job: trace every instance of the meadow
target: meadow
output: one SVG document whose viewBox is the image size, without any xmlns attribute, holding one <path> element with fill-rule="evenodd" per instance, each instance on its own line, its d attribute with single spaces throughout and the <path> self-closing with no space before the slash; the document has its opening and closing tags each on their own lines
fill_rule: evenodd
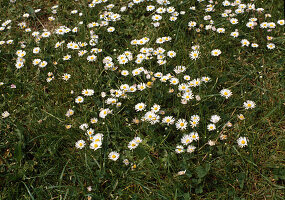
<svg viewBox="0 0 285 200">
<path fill-rule="evenodd" d="M 285 183 L 284 149 L 285 145 L 284 58 L 285 43 L 284 30 L 284 0 L 278 0 L 58 0 L 41 1 L 37 0 L 1 0 L 0 5 L 0 187 L 0 199 L 36 199 L 93 199 L 172 199 L 176 200 L 201 199 L 231 199 L 235 200 L 250 199 L 284 199 Z"/>
</svg>

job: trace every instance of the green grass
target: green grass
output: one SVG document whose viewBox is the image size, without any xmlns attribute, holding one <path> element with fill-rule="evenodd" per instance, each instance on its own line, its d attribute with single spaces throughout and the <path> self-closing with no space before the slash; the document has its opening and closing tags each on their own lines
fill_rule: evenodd
<svg viewBox="0 0 285 200">
<path fill-rule="evenodd" d="M 89 1 L 59 1 L 58 15 L 52 15 L 51 8 L 57 1 L 18 1 L 14 5 L 6 1 L 0 1 L 0 25 L 8 19 L 12 20 L 11 29 L 0 32 L 0 41 L 14 39 L 14 44 L 0 46 L 0 82 L 4 83 L 0 88 L 0 112 L 9 111 L 10 117 L 0 119 L 0 199 L 87 199 L 88 195 L 94 199 L 261 199 L 283 199 L 285 170 L 284 161 L 284 129 L 285 125 L 284 114 L 284 46 L 285 42 L 283 26 L 277 25 L 269 35 L 258 26 L 252 31 L 244 25 L 252 17 L 257 17 L 259 21 L 276 22 L 280 19 L 284 19 L 284 2 L 280 0 L 273 1 L 255 1 L 256 8 L 261 7 L 266 10 L 261 14 L 251 12 L 236 16 L 240 24 L 232 25 L 224 18 L 220 17 L 221 11 L 225 9 L 221 4 L 215 5 L 216 12 L 210 13 L 217 28 L 222 27 L 226 29 L 225 35 L 203 30 L 199 32 L 188 29 L 188 21 L 206 24 L 203 19 L 206 2 L 199 3 L 195 1 L 170 1 L 177 11 L 186 11 L 186 15 L 180 15 L 175 23 L 168 21 L 170 14 L 164 14 L 160 26 L 155 28 L 150 24 L 153 12 L 146 12 L 145 7 L 151 4 L 160 7 L 154 2 L 144 2 L 122 13 L 118 10 L 129 2 L 116 0 L 100 4 L 91 9 L 87 7 Z M 193 93 L 201 95 L 201 101 L 192 100 L 186 105 L 181 104 L 176 91 L 168 94 L 169 89 L 174 87 L 155 80 L 151 88 L 131 94 L 127 99 L 118 99 L 123 105 L 119 108 L 106 104 L 100 93 L 120 88 L 125 83 L 131 85 L 149 81 L 143 76 L 121 76 L 120 71 L 124 69 L 131 71 L 141 66 L 153 72 L 171 73 L 181 80 L 186 73 L 193 79 L 209 76 L 212 81 L 192 89 Z M 197 114 L 202 118 L 196 130 L 200 137 L 195 153 L 175 154 L 175 148 L 184 134 L 193 131 L 189 126 L 186 132 L 177 131 L 174 124 L 167 128 L 159 124 L 151 125 L 147 122 L 131 123 L 136 116 L 139 120 L 145 113 L 135 112 L 134 107 L 139 102 L 146 102 L 148 111 L 155 102 L 160 105 L 166 114 L 189 120 L 192 115 Z M 90 38 L 88 23 L 97 22 L 102 9 L 112 2 L 115 6 L 111 12 L 122 14 L 122 20 L 109 24 L 117 29 L 112 33 L 108 33 L 105 27 L 92 28 L 99 37 L 99 42 L 95 47 L 103 49 L 95 63 L 89 63 L 85 57 L 77 57 L 77 51 L 64 48 L 54 49 L 55 42 L 66 40 L 64 47 L 69 41 L 89 42 Z M 143 61 L 141 65 L 130 62 L 125 65 L 116 64 L 119 68 L 114 71 L 106 71 L 102 62 L 104 57 L 111 56 L 115 63 L 118 55 L 128 50 L 136 56 L 142 46 L 132 46 L 129 41 L 146 37 L 151 39 L 144 47 L 163 47 L 166 51 L 173 50 L 178 54 L 172 59 L 167 58 L 167 65 L 158 66 L 156 59 Z M 53 34 L 36 44 L 30 33 L 26 33 L 16 25 L 24 20 L 23 13 L 32 13 L 38 8 L 42 9 L 36 16 L 25 19 L 28 27 L 35 31 L 42 31 L 43 27 L 53 32 L 59 25 L 65 25 L 71 28 L 78 26 L 79 32 L 60 36 Z M 94 151 L 89 148 L 89 143 L 81 150 L 75 148 L 75 142 L 81 139 L 87 140 L 85 133 L 77 127 L 86 122 L 98 133 L 104 133 L 102 149 Z M 17 71 L 15 64 L 17 57 L 15 53 L 21 48 L 19 41 L 26 41 L 26 65 Z M 84 97 L 84 103 L 75 105 L 74 100 L 83 89 L 91 88 L 95 90 L 93 97 Z M 221 122 L 217 126 L 218 132 L 207 132 L 210 117 L 215 114 L 221 115 Z M 133 151 L 128 150 L 127 145 L 135 136 L 140 136 L 144 141 Z M 189 58 L 192 45 L 200 45 L 200 58 L 195 61 Z M 31 64 L 34 58 L 41 58 L 49 63 L 46 68 L 41 69 Z M 207 145 L 208 140 L 217 140 L 220 130 L 229 137 L 226 141 L 218 141 L 215 146 Z M 241 47 L 240 40 L 244 38 L 259 44 L 259 48 Z M 241 136 L 249 137 L 248 146 L 240 149 L 235 141 Z M 109 115 L 104 119 L 99 118 L 99 111 L 102 107 L 113 109 L 113 115 Z M 275 50 L 266 49 L 266 35 L 274 36 Z M 257 106 L 252 110 L 245 110 L 242 106 L 245 100 L 253 100 Z M 233 94 L 228 100 L 218 94 L 222 88 L 229 88 Z M 155 43 L 156 37 L 171 36 L 173 40 L 160 45 Z M 120 158 L 115 162 L 108 159 L 108 153 L 113 150 L 120 152 Z M 177 75 L 173 72 L 174 66 L 183 65 L 187 68 L 185 73 Z M 209 56 L 212 49 L 220 49 L 223 53 L 218 57 Z M 70 11 L 76 9 L 83 13 L 82 17 L 70 15 Z M 66 82 L 61 79 L 63 73 L 71 73 L 71 79 Z M 53 72 L 55 79 L 48 83 L 46 80 L 48 72 Z M 135 169 L 122 163 L 125 158 L 136 165 Z M 236 28 L 241 35 L 236 39 L 229 36 Z M 76 113 L 68 118 L 64 115 L 68 109 L 73 109 Z M 41 48 L 40 54 L 35 55 L 31 52 L 36 45 Z M 62 57 L 68 54 L 72 56 L 71 60 L 63 62 Z M 223 125 L 230 120 L 233 127 L 223 129 Z M 89 123 L 92 117 L 98 118 L 98 123 L 93 125 Z M 237 119 L 237 114 L 243 114 L 246 119 L 242 121 Z M 48 22 L 48 16 L 56 16 L 55 22 Z M 186 170 L 185 175 L 177 176 L 178 171 Z M 265 13 L 271 13 L 271 18 L 264 19 Z M 188 10 L 190 6 L 197 6 L 195 11 Z M 68 124 L 72 124 L 71 130 L 64 127 Z M 16 84 L 16 89 L 11 88 L 10 84 Z M 78 21 L 83 21 L 85 25 L 78 25 Z M 88 52 L 94 47 L 86 46 Z M 92 191 L 87 190 L 88 185 L 92 187 Z"/>
</svg>

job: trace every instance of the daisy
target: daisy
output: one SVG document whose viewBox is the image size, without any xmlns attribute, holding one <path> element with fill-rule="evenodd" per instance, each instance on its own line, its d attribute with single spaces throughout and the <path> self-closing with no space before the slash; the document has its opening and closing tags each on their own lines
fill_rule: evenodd
<svg viewBox="0 0 285 200">
<path fill-rule="evenodd" d="M 41 61 L 43 62 L 40 62 L 39 66 L 42 68 L 44 68 L 47 64 L 47 62 L 45 61 Z"/>
<path fill-rule="evenodd" d="M 24 63 L 22 62 L 17 62 L 15 65 L 17 69 L 19 69 L 23 67 L 24 65 Z"/>
<path fill-rule="evenodd" d="M 274 49 L 275 48 L 275 44 L 271 43 L 270 42 L 267 46 L 268 49 Z"/>
<path fill-rule="evenodd" d="M 126 70 L 122 70 L 121 73 L 121 75 L 126 76 L 130 75 L 128 74 L 130 73 Z"/>
<path fill-rule="evenodd" d="M 232 94 L 232 92 L 228 89 L 223 89 L 220 91 L 220 95 L 226 98 L 227 100 Z"/>
<path fill-rule="evenodd" d="M 260 28 L 264 28 L 263 29 L 268 27 L 268 26 L 267 22 L 264 22 L 260 24 Z"/>
<path fill-rule="evenodd" d="M 237 24 L 238 23 L 238 19 L 234 18 L 231 18 L 230 20 L 231 24 Z"/>
<path fill-rule="evenodd" d="M 184 80 L 189 81 L 190 80 L 190 76 L 189 75 L 185 75 L 183 78 Z"/>
<path fill-rule="evenodd" d="M 88 129 L 86 133 L 88 136 L 92 136 L 94 133 L 94 129 L 90 128 L 91 129 Z"/>
<path fill-rule="evenodd" d="M 193 140 L 198 141 L 199 140 L 199 136 L 197 132 L 192 132 L 191 131 L 190 136 L 192 139 Z"/>
<path fill-rule="evenodd" d="M 41 36 L 45 38 L 50 36 L 52 34 L 49 32 L 43 32 Z"/>
<path fill-rule="evenodd" d="M 93 124 L 97 123 L 98 121 L 98 119 L 96 118 L 91 118 L 90 122 Z"/>
<path fill-rule="evenodd" d="M 223 28 L 218 28 L 216 31 L 219 33 L 224 33 L 225 31 L 225 29 Z"/>
<path fill-rule="evenodd" d="M 190 53 L 190 57 L 192 60 L 196 60 L 199 56 L 199 53 L 201 52 L 198 51 L 193 51 Z"/>
<path fill-rule="evenodd" d="M 209 124 L 207 127 L 208 131 L 212 131 L 216 129 L 216 128 L 215 124 Z"/>
<path fill-rule="evenodd" d="M 107 30 L 107 32 L 114 32 L 115 30 L 115 28 L 113 27 L 109 27 Z"/>
<path fill-rule="evenodd" d="M 237 38 L 239 36 L 239 32 L 232 32 L 230 35 L 235 38 Z"/>
<path fill-rule="evenodd" d="M 170 84 L 175 85 L 177 85 L 179 82 L 180 81 L 176 78 L 172 78 L 168 81 L 170 81 Z"/>
<path fill-rule="evenodd" d="M 92 89 L 86 89 L 82 90 L 82 95 L 87 96 L 92 96 L 94 94 L 94 90 Z"/>
<path fill-rule="evenodd" d="M 155 6 L 150 5 L 146 7 L 147 12 L 148 11 L 151 11 L 155 9 Z"/>
<path fill-rule="evenodd" d="M 91 55 L 87 57 L 88 62 L 92 62 L 96 60 L 97 58 L 97 56 L 93 55 Z"/>
<path fill-rule="evenodd" d="M 82 103 L 84 100 L 84 98 L 80 96 L 78 96 L 77 98 L 76 96 L 75 102 L 78 103 Z"/>
<path fill-rule="evenodd" d="M 185 130 L 187 127 L 188 122 L 184 119 L 180 119 L 175 123 L 177 124 L 175 124 L 177 129 L 180 130 Z"/>
<path fill-rule="evenodd" d="M 188 24 L 189 27 L 195 27 L 197 23 L 193 21 L 190 21 Z"/>
<path fill-rule="evenodd" d="M 239 114 L 238 117 L 238 119 L 242 120 L 246 119 L 245 118 L 243 114 Z"/>
<path fill-rule="evenodd" d="M 66 112 L 65 116 L 69 117 L 73 115 L 74 113 L 75 112 L 71 109 L 70 109 Z"/>
<path fill-rule="evenodd" d="M 39 47 L 35 47 L 33 50 L 34 55 L 35 54 L 38 54 L 40 52 L 40 48 Z"/>
<path fill-rule="evenodd" d="M 254 48 L 257 48 L 259 45 L 257 43 L 253 43 L 250 45 Z"/>
<path fill-rule="evenodd" d="M 169 125 L 174 124 L 175 119 L 171 116 L 167 116 L 162 119 L 162 123 Z"/>
<path fill-rule="evenodd" d="M 199 121 L 190 121 L 191 126 L 192 128 L 196 127 L 199 123 Z"/>
<path fill-rule="evenodd" d="M 100 118 L 104 118 L 109 114 L 112 112 L 112 111 L 107 108 L 108 109 L 104 109 L 100 111 L 99 116 Z"/>
<path fill-rule="evenodd" d="M 67 55 L 63 57 L 63 60 L 70 60 L 71 56 L 72 55 Z"/>
<path fill-rule="evenodd" d="M 194 96 L 192 92 L 190 90 L 189 92 L 185 92 L 182 96 L 182 99 L 184 99 L 188 101 L 194 98 Z"/>
<path fill-rule="evenodd" d="M 276 22 L 280 25 L 284 25 L 284 20 L 279 20 Z"/>
<path fill-rule="evenodd" d="M 190 144 L 193 140 L 191 136 L 192 135 L 185 135 L 181 138 L 181 142 L 183 145 L 187 145 Z"/>
<path fill-rule="evenodd" d="M 135 109 L 138 113 L 138 111 L 143 111 L 145 109 L 146 105 L 143 103 L 139 103 L 135 105 Z"/>
<path fill-rule="evenodd" d="M 102 142 L 103 138 L 103 134 L 99 133 L 98 133 L 94 135 L 93 140 L 95 142 Z"/>
<path fill-rule="evenodd" d="M 167 53 L 167 57 L 168 55 L 171 59 L 172 58 L 176 56 L 176 52 L 172 51 L 168 51 Z"/>
<path fill-rule="evenodd" d="M 222 53 L 221 52 L 219 49 L 215 49 L 211 51 L 211 55 L 214 56 L 218 56 Z"/>
<path fill-rule="evenodd" d="M 102 144 L 101 142 L 92 142 L 90 145 L 90 149 L 93 149 L 94 151 L 100 148 L 101 148 Z"/>
<path fill-rule="evenodd" d="M 154 104 L 151 108 L 152 111 L 156 113 L 157 111 L 158 113 L 160 109 L 160 105 Z"/>
<path fill-rule="evenodd" d="M 172 16 L 168 19 L 171 21 L 176 21 L 177 19 L 177 17 L 173 16 Z"/>
<path fill-rule="evenodd" d="M 85 141 L 84 140 L 81 140 L 77 141 L 75 145 L 76 147 L 76 148 L 80 149 L 84 148 L 85 144 Z"/>
<path fill-rule="evenodd" d="M 275 28 L 276 26 L 277 25 L 273 22 L 271 22 L 267 24 L 268 28 Z"/>
<path fill-rule="evenodd" d="M 141 144 L 142 140 L 140 137 L 136 137 L 132 140 L 139 144 L 140 142 Z"/>
<path fill-rule="evenodd" d="M 175 152 L 178 154 L 180 154 L 180 153 L 184 152 L 184 147 L 181 145 L 177 145 L 179 146 L 176 146 Z"/>
<path fill-rule="evenodd" d="M 202 77 L 202 81 L 205 82 L 209 82 L 211 79 L 208 77 Z"/>
<path fill-rule="evenodd" d="M 138 144 L 136 141 L 133 140 L 129 142 L 128 147 L 131 151 L 132 150 L 136 148 L 137 148 Z"/>
<path fill-rule="evenodd" d="M 196 147 L 192 145 L 189 145 L 187 148 L 187 152 L 189 153 L 193 153 L 195 151 Z"/>
<path fill-rule="evenodd" d="M 238 138 L 237 142 L 239 147 L 242 148 L 245 146 L 247 146 L 247 138 L 245 137 L 241 137 L 239 138 Z"/>
<path fill-rule="evenodd" d="M 146 84 L 145 83 L 141 83 L 137 85 L 137 89 L 141 91 L 145 89 L 146 88 Z"/>
<path fill-rule="evenodd" d="M 62 76 L 62 79 L 66 81 L 70 79 L 71 75 L 66 73 Z"/>
<path fill-rule="evenodd" d="M 243 103 L 244 108 L 247 109 L 251 109 L 255 108 L 256 105 L 255 102 L 251 101 L 252 100 L 247 100 L 247 101 Z"/>
<path fill-rule="evenodd" d="M 153 21 L 160 21 L 162 18 L 162 16 L 160 15 L 153 15 L 152 18 Z"/>
<path fill-rule="evenodd" d="M 33 61 L 33 65 L 37 65 L 40 64 L 41 60 L 42 59 L 34 59 Z"/>
<path fill-rule="evenodd" d="M 246 39 L 242 39 L 244 40 L 241 40 L 242 46 L 249 46 L 250 42 Z"/>
<path fill-rule="evenodd" d="M 116 161 L 119 157 L 120 154 L 116 152 L 113 152 L 113 151 L 109 153 L 108 158 L 111 160 Z"/>
</svg>

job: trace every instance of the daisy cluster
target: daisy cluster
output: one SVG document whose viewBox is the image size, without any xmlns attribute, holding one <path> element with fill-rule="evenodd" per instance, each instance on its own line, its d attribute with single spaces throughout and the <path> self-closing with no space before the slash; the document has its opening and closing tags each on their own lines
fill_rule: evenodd
<svg viewBox="0 0 285 200">
<path fill-rule="evenodd" d="M 80 131 L 75 147 L 79 149 L 88 148 L 94 151 L 100 151 L 106 137 L 104 127 L 105 123 L 112 124 L 111 120 L 118 120 L 121 126 L 126 126 L 134 129 L 138 126 L 155 127 L 164 130 L 171 130 L 176 136 L 176 140 L 170 141 L 173 152 L 180 154 L 184 152 L 193 153 L 200 150 L 202 137 L 207 140 L 205 144 L 212 146 L 229 138 L 223 130 L 230 129 L 233 125 L 234 118 L 230 116 L 224 117 L 214 109 L 208 118 L 196 108 L 203 102 L 212 96 L 225 102 L 236 101 L 242 101 L 231 87 L 222 89 L 213 94 L 201 95 L 200 89 L 213 87 L 214 78 L 207 74 L 191 74 L 192 64 L 210 56 L 212 60 L 227 56 L 227 52 L 220 47 L 204 48 L 204 44 L 199 44 L 199 40 L 195 41 L 195 45 L 190 46 L 183 63 L 176 62 L 176 58 L 183 53 L 179 48 L 175 47 L 176 35 L 168 35 L 164 32 L 156 38 L 142 33 L 136 38 L 126 38 L 128 46 L 111 52 L 103 48 L 105 43 L 111 41 L 104 41 L 105 36 L 109 34 L 114 38 L 119 37 L 120 27 L 132 12 L 128 11 L 142 7 L 146 13 L 146 17 L 153 29 L 158 29 L 171 23 L 176 23 L 186 21 L 182 30 L 191 33 L 211 34 L 217 37 L 229 37 L 239 44 L 242 52 L 248 48 L 264 48 L 269 51 L 276 48 L 271 35 L 274 29 L 284 25 L 284 20 L 273 21 L 263 8 L 256 8 L 254 3 L 244 3 L 240 0 L 225 1 L 215 2 L 211 0 L 198 0 L 201 16 L 192 17 L 197 9 L 194 5 L 184 10 L 178 10 L 167 0 L 136 0 L 128 1 L 118 4 L 108 4 L 108 0 L 94 0 L 88 3 L 87 9 L 94 12 L 100 6 L 97 16 L 86 21 L 83 17 L 88 14 L 76 9 L 70 11 L 68 15 L 75 23 L 65 24 L 55 23 L 58 19 L 57 14 L 60 7 L 57 5 L 51 6 L 47 20 L 55 26 L 50 30 L 44 26 L 39 31 L 29 26 L 30 13 L 24 13 L 16 25 L 26 34 L 31 37 L 35 46 L 28 48 L 25 41 L 20 41 L 20 47 L 11 39 L 0 41 L 1 53 L 10 45 L 17 45 L 17 49 L 14 53 L 15 71 L 20 72 L 26 68 L 33 67 L 38 67 L 39 72 L 47 74 L 46 84 L 62 79 L 61 84 L 69 84 L 73 78 L 72 71 L 67 67 L 60 71 L 48 72 L 57 69 L 57 64 L 67 65 L 75 61 L 100 69 L 101 76 L 115 75 L 115 82 L 104 87 L 93 88 L 89 85 L 81 83 L 83 88 L 71 90 L 72 99 L 70 108 L 66 109 L 65 118 L 69 123 L 65 125 L 66 129 L 73 128 Z M 115 161 L 127 150 L 134 152 L 139 145 L 144 146 L 150 138 L 143 132 L 131 134 L 132 140 L 126 139 L 125 144 L 118 148 L 114 145 L 108 147 L 108 159 Z M 257 105 L 253 100 L 243 100 L 238 106 L 239 113 L 236 118 L 243 121 L 248 110 L 253 110 Z M 257 29 L 264 32 L 266 42 L 263 43 L 246 33 Z M 97 111 L 84 123 L 78 113 L 93 109 Z M 241 148 L 247 146 L 250 141 L 245 135 L 234 139 Z M 50 42 L 53 55 L 58 55 L 59 59 L 48 59 L 45 53 L 48 49 L 43 45 Z M 13 26 L 13 22 L 7 19 L 2 22 L 0 29 L 2 34 Z M 134 120 L 122 123 L 117 118 L 124 118 L 123 111 L 128 111 L 129 115 Z M 156 97 L 150 95 L 156 93 L 171 100 L 163 101 Z M 92 104 L 95 99 L 101 102 L 101 106 L 97 108 Z M 7 118 L 11 115 L 8 111 L 4 111 L 1 118 Z M 37 16 L 41 9 L 35 9 L 33 15 Z"/>
</svg>

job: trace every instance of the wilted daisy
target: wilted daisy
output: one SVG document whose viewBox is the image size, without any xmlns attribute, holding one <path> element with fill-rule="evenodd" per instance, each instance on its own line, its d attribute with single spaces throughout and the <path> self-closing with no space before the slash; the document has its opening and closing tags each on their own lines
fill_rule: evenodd
<svg viewBox="0 0 285 200">
<path fill-rule="evenodd" d="M 108 158 L 111 160 L 116 161 L 119 157 L 120 154 L 116 152 L 113 151 L 109 153 Z"/>
<path fill-rule="evenodd" d="M 2 118 L 6 118 L 10 116 L 10 113 L 8 111 L 4 111 L 1 115 L 2 115 Z"/>
<path fill-rule="evenodd" d="M 215 124 L 215 123 L 220 122 L 218 121 L 222 118 L 220 116 L 216 115 L 212 115 L 210 121 Z"/>
<path fill-rule="evenodd" d="M 247 138 L 245 137 L 241 137 L 239 138 L 238 138 L 237 142 L 239 147 L 243 148 L 243 147 L 247 146 Z"/>
<path fill-rule="evenodd" d="M 244 108 L 247 109 L 251 109 L 255 108 L 255 104 L 256 106 L 255 102 L 251 101 L 252 100 L 247 100 L 247 101 L 243 103 Z"/>
</svg>

